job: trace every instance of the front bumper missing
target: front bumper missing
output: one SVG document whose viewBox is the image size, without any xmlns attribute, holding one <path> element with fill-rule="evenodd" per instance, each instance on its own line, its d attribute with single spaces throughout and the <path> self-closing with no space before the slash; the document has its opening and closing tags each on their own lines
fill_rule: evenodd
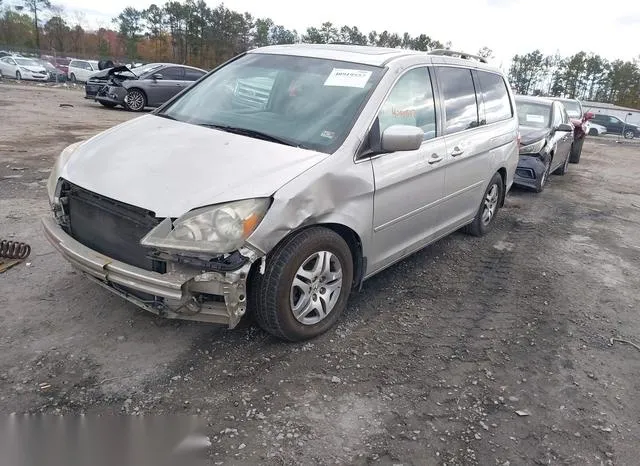
<svg viewBox="0 0 640 466">
<path fill-rule="evenodd" d="M 172 264 L 171 270 L 163 274 L 142 269 L 107 257 L 85 246 L 70 236 L 51 218 L 42 219 L 45 234 L 50 243 L 76 268 L 108 290 L 153 313 L 163 317 L 225 324 L 232 328 L 237 325 L 246 311 L 246 283 L 252 261 L 248 262 L 237 270 L 230 272 L 202 272 L 195 268 Z M 145 301 L 127 290 L 132 290 L 152 295 L 159 298 L 153 301 Z M 219 300 L 205 299 L 218 296 Z"/>
</svg>

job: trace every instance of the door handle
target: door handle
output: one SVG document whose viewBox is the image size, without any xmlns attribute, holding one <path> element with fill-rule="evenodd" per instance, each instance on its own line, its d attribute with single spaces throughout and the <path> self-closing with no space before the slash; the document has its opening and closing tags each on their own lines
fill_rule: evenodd
<svg viewBox="0 0 640 466">
<path fill-rule="evenodd" d="M 432 154 L 430 159 L 428 161 L 429 164 L 435 164 L 441 162 L 443 159 L 443 157 L 435 153 L 433 154 Z"/>
<path fill-rule="evenodd" d="M 461 146 L 457 145 L 458 146 L 455 146 L 451 154 L 454 157 L 458 156 L 464 153 L 464 149 Z"/>
</svg>

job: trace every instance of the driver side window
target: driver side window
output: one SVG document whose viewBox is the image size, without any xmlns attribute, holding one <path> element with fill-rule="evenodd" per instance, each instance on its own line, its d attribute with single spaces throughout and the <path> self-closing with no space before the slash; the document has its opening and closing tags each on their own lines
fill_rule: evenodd
<svg viewBox="0 0 640 466">
<path fill-rule="evenodd" d="M 436 121 L 433 91 L 430 76 L 427 67 L 420 67 L 408 71 L 399 79 L 383 104 L 378 115 L 380 134 L 391 125 L 405 125 L 416 126 L 424 130 L 424 141 L 436 137 Z"/>
<path fill-rule="evenodd" d="M 558 104 L 554 104 L 553 111 L 553 127 L 556 128 L 563 122 L 561 111 Z"/>
</svg>

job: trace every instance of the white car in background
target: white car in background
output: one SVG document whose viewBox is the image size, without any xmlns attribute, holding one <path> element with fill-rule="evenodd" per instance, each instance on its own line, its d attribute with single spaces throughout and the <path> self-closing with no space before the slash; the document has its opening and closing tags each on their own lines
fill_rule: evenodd
<svg viewBox="0 0 640 466">
<path fill-rule="evenodd" d="M 3 77 L 12 78 L 18 80 L 26 79 L 27 80 L 46 81 L 49 79 L 49 75 L 45 68 L 34 60 L 27 58 L 16 56 L 6 56 L 1 58 L 0 59 L 0 71 Z"/>
<path fill-rule="evenodd" d="M 587 121 L 586 124 L 587 130 L 587 134 L 590 136 L 599 136 L 603 135 L 607 133 L 607 128 L 604 126 L 594 123 L 591 121 Z"/>
<path fill-rule="evenodd" d="M 68 78 L 72 83 L 81 82 L 87 82 L 90 76 L 100 71 L 98 61 L 92 60 L 84 60 L 74 59 L 70 61 L 68 68 Z"/>
</svg>

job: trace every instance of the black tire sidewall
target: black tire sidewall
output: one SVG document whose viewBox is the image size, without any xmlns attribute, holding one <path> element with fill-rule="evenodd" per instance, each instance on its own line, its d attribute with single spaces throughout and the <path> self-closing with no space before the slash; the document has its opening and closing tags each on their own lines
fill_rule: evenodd
<svg viewBox="0 0 640 466">
<path fill-rule="evenodd" d="M 278 322 L 282 335 L 287 339 L 293 341 L 300 341 L 312 338 L 326 332 L 336 323 L 346 306 L 353 280 L 353 262 L 350 248 L 341 237 L 332 231 L 321 228 L 316 228 L 305 231 L 304 241 L 289 241 L 279 253 L 291 257 L 283 267 L 278 267 L 278 260 L 273 261 L 271 266 L 267 263 L 267 267 L 279 268 L 279 270 L 270 270 L 268 274 L 270 279 L 262 281 L 262 293 L 269 293 L 275 290 L 276 296 L 276 309 L 267 309 L 257 310 L 257 312 L 276 312 Z M 328 251 L 335 255 L 340 261 L 343 274 L 343 285 L 340 296 L 334 307 L 326 318 L 314 325 L 305 325 L 299 322 L 292 313 L 290 302 L 290 295 L 292 283 L 296 273 L 304 261 L 314 253 L 320 251 Z"/>
<path fill-rule="evenodd" d="M 485 225 L 482 221 L 482 214 L 484 210 L 484 202 L 489 191 L 494 184 L 498 184 L 499 191 L 498 195 L 500 200 L 502 198 L 504 191 L 504 183 L 500 174 L 499 173 L 495 173 L 484 192 L 478 210 L 474 219 L 469 228 L 470 233 L 476 236 L 483 236 L 492 230 L 500 207 L 500 201 L 499 201 L 493 216 L 489 223 Z"/>
</svg>

